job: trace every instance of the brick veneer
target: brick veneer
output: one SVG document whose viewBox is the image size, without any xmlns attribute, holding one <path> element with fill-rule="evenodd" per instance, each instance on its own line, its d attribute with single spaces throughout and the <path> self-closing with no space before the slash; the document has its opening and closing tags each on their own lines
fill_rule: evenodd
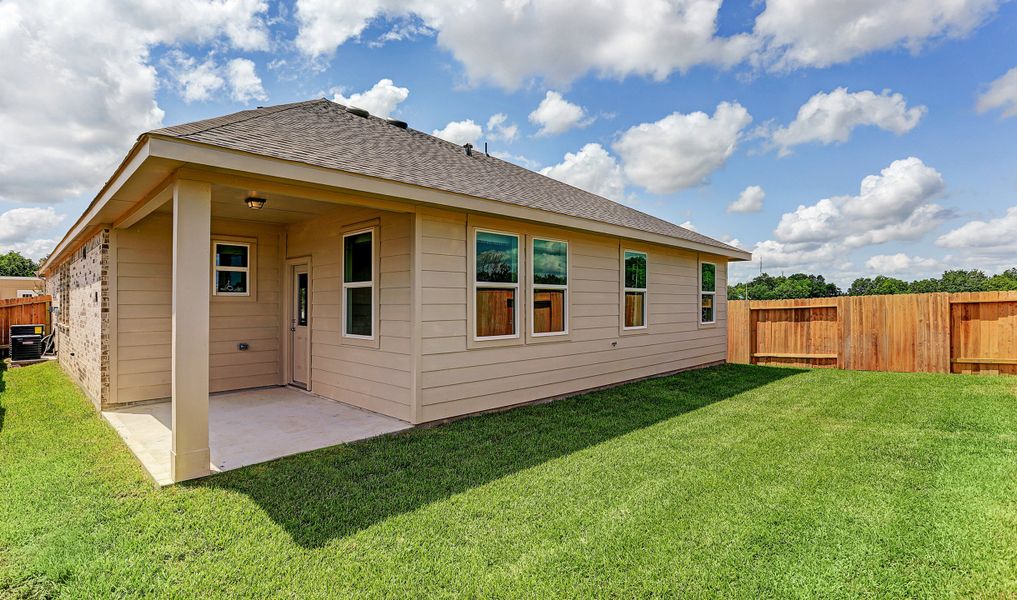
<svg viewBox="0 0 1017 600">
<path fill-rule="evenodd" d="M 78 382 L 98 408 L 105 408 L 110 400 L 109 339 L 110 300 L 109 295 L 109 253 L 110 231 L 104 228 L 90 239 L 66 261 L 67 267 L 54 270 L 55 275 L 46 281 L 47 293 L 52 296 L 54 306 L 59 308 L 61 315 L 56 326 L 59 362 L 64 370 Z M 59 305 L 66 299 L 69 306 Z"/>
</svg>

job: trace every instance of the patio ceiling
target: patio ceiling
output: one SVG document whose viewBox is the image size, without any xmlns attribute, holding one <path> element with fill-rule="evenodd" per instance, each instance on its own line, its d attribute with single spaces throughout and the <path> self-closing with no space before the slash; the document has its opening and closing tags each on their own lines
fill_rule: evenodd
<svg viewBox="0 0 1017 600">
<path fill-rule="evenodd" d="M 340 205 L 335 203 L 313 200 L 296 196 L 264 192 L 254 189 L 245 189 L 216 184 L 212 188 L 212 217 L 274 223 L 294 223 L 303 221 L 335 211 Z M 254 210 L 245 205 L 245 199 L 250 196 L 264 197 L 267 201 L 262 209 Z M 172 213 L 172 202 L 166 202 L 154 212 L 168 214 Z"/>
</svg>

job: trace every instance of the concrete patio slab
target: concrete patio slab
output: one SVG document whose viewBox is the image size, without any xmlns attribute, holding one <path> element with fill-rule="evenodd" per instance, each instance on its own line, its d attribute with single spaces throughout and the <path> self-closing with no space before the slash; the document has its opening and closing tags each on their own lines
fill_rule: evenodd
<svg viewBox="0 0 1017 600">
<path fill-rule="evenodd" d="M 210 397 L 209 416 L 211 468 L 213 472 L 220 472 L 320 448 L 369 438 L 410 428 L 409 423 L 321 397 L 289 387 L 277 387 L 216 394 Z M 158 403 L 107 411 L 102 413 L 159 485 L 170 485 L 171 404 L 167 401 Z"/>
</svg>

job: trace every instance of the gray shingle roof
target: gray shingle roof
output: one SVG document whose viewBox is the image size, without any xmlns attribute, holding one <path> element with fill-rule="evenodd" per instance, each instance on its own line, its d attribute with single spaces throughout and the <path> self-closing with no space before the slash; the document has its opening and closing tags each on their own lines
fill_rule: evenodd
<svg viewBox="0 0 1017 600">
<path fill-rule="evenodd" d="M 493 200 L 626 227 L 730 250 L 738 249 L 666 221 L 480 152 L 468 157 L 460 146 L 412 129 L 400 129 L 376 117 L 363 118 L 347 112 L 344 106 L 322 99 L 249 110 L 206 120 L 158 129 L 149 133 L 180 138 L 211 145 Z"/>
</svg>

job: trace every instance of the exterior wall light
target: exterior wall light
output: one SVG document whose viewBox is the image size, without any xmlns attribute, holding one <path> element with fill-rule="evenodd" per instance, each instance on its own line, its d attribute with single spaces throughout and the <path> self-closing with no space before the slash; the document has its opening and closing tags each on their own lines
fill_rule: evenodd
<svg viewBox="0 0 1017 600">
<path fill-rule="evenodd" d="M 263 198 L 252 196 L 248 196 L 245 200 L 246 205 L 250 208 L 255 210 L 259 210 L 263 208 L 267 200 Z"/>
</svg>

